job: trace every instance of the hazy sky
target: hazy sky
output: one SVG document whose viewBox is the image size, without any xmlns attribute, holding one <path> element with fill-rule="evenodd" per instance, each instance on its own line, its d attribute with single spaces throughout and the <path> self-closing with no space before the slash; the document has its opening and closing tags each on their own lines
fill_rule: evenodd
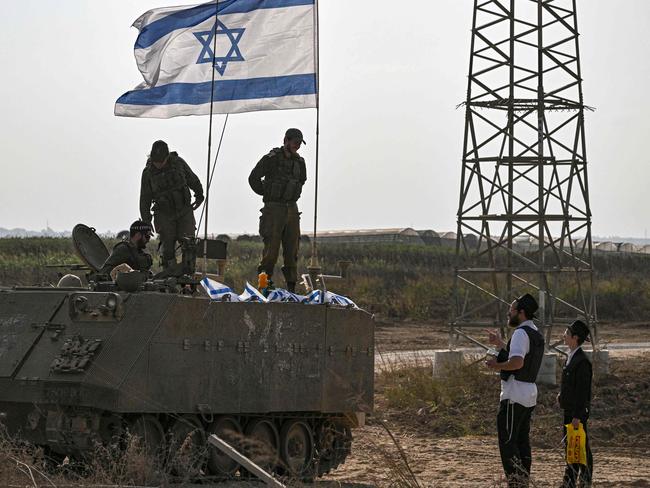
<svg viewBox="0 0 650 488">
<path fill-rule="evenodd" d="M 141 82 L 132 52 L 137 30 L 129 26 L 140 14 L 152 8 L 179 4 L 179 0 L 58 0 L 3 1 L 0 22 L 0 81 L 3 97 L 0 131 L 2 175 L 0 182 L 0 227 L 45 228 L 68 230 L 80 221 L 103 231 L 125 229 L 138 215 L 139 181 L 152 141 L 164 138 L 205 181 L 208 117 L 182 117 L 165 120 L 119 118 L 112 115 L 115 99 Z M 458 198 L 464 112 L 454 108 L 465 98 L 472 9 L 472 0 L 409 0 L 398 3 L 374 0 L 320 0 L 321 91 L 319 229 L 407 227 L 454 230 Z M 646 94 L 650 81 L 650 0 L 583 0 L 578 2 L 585 103 L 598 109 L 585 115 L 594 234 L 643 237 L 650 225 L 647 207 L 650 160 L 646 146 L 650 132 L 650 100 Z M 300 203 L 303 214 L 303 233 L 310 230 L 313 222 L 315 109 L 295 111 L 249 113 L 230 116 L 211 195 L 209 231 L 214 232 L 256 232 L 261 199 L 248 188 L 247 176 L 260 157 L 281 143 L 285 128 L 301 127 L 309 144 L 302 152 L 307 161 L 308 181 Z M 217 141 L 224 115 L 214 117 Z"/>
</svg>

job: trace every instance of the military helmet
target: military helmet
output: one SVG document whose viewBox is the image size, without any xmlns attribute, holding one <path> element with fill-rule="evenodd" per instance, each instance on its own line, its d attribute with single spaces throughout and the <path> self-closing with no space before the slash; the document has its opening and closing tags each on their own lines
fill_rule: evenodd
<svg viewBox="0 0 650 488">
<path fill-rule="evenodd" d="M 67 274 L 61 277 L 57 285 L 58 288 L 82 288 L 82 283 L 81 279 L 77 276 L 72 274 Z"/>
<path fill-rule="evenodd" d="M 161 140 L 158 140 L 153 143 L 150 155 L 149 157 L 151 161 L 160 163 L 164 161 L 169 154 L 169 149 L 167 143 Z"/>
</svg>

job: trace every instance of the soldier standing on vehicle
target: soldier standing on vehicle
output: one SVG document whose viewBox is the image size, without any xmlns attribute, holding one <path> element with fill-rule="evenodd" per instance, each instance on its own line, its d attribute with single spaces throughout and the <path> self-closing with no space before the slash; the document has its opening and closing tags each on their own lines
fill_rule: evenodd
<svg viewBox="0 0 650 488">
<path fill-rule="evenodd" d="M 141 220 L 137 220 L 130 226 L 129 235 L 129 239 L 116 244 L 100 270 L 98 274 L 107 275 L 116 267 L 123 264 L 127 265 L 133 270 L 144 272 L 149 272 L 153 262 L 151 255 L 144 251 L 152 235 L 152 228 L 150 224 Z"/>
<path fill-rule="evenodd" d="M 155 230 L 159 236 L 161 251 L 161 262 L 163 269 L 176 264 L 175 249 L 176 243 L 185 237 L 194 237 L 196 226 L 193 210 L 197 209 L 204 200 L 203 189 L 200 180 L 192 171 L 186 162 L 175 152 L 169 152 L 168 146 L 162 139 L 153 143 L 150 155 L 142 174 L 140 194 L 140 211 L 142 220 L 150 224 L 152 220 L 151 214 L 153 202 L 153 221 Z M 191 203 L 190 188 L 194 194 L 194 202 Z"/>
<path fill-rule="evenodd" d="M 493 370 L 500 372 L 501 383 L 500 406 L 497 417 L 497 425 L 499 448 L 503 467 L 510 487 L 527 486 L 532 462 L 531 449 L 529 436 L 531 416 L 537 401 L 537 388 L 535 382 L 544 356 L 544 338 L 533 322 L 534 315 L 538 308 L 538 304 L 530 294 L 524 294 L 510 305 L 508 325 L 515 329 L 507 345 L 496 331 L 489 331 L 489 342 L 500 349 L 497 357 L 486 361 L 486 365 Z"/>
<path fill-rule="evenodd" d="M 278 257 L 281 244 L 283 251 L 283 265 L 282 269 L 288 290 L 294 293 L 297 280 L 297 265 L 300 235 L 300 214 L 297 203 L 307 178 L 305 160 L 297 153 L 301 146 L 305 142 L 301 131 L 295 128 L 289 128 L 285 134 L 283 147 L 273 149 L 259 161 L 249 176 L 249 183 L 254 192 L 263 196 L 264 206 L 261 211 L 259 231 L 264 243 L 264 248 L 261 261 L 258 267 L 258 273 L 265 272 L 270 278 L 273 274 Z"/>
<path fill-rule="evenodd" d="M 565 437 L 567 433 L 566 425 L 571 424 L 575 430 L 582 423 L 585 432 L 586 444 L 586 465 L 572 464 L 566 466 L 562 487 L 567 488 L 575 488 L 579 482 L 579 486 L 591 486 L 593 469 L 593 459 L 587 426 L 587 421 L 589 417 L 592 392 L 592 365 L 582 349 L 582 344 L 587 341 L 590 333 L 586 323 L 576 319 L 566 330 L 563 337 L 565 345 L 569 347 L 569 354 L 562 373 L 561 389 L 558 395 L 558 402 L 563 411 L 564 419 L 563 423 Z"/>
</svg>

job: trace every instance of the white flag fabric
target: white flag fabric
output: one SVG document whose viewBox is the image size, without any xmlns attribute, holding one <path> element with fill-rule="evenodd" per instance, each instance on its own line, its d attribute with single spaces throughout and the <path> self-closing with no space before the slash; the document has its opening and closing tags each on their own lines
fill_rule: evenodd
<svg viewBox="0 0 650 488">
<path fill-rule="evenodd" d="M 307 297 L 290 292 L 286 289 L 276 288 L 270 292 L 267 298 L 269 302 L 277 302 L 298 303 L 302 303 L 307 301 Z"/>
<path fill-rule="evenodd" d="M 267 299 L 261 292 L 254 287 L 248 282 L 247 282 L 243 293 L 239 297 L 240 301 L 245 302 L 259 302 L 266 303 Z"/>
<path fill-rule="evenodd" d="M 218 282 L 205 277 L 200 282 L 212 300 L 218 301 L 222 301 L 239 302 L 240 300 L 238 295 L 228 286 Z"/>
<path fill-rule="evenodd" d="M 220 0 L 190 7 L 173 7 L 150 10 L 137 19 L 133 25 L 140 31 L 135 44 L 135 58 L 145 82 L 118 98 L 115 107 L 115 116 L 166 118 L 184 115 L 209 115 L 212 87 L 214 113 L 235 113 L 265 110 L 310 108 L 316 106 L 316 28 L 314 0 Z M 212 83 L 214 57 L 214 88 Z M 212 50 L 216 37 L 216 51 Z"/>
<path fill-rule="evenodd" d="M 344 296 L 336 294 L 332 292 L 326 291 L 324 294 L 323 302 L 326 303 L 352 308 L 358 308 L 354 302 L 348 298 Z"/>
</svg>

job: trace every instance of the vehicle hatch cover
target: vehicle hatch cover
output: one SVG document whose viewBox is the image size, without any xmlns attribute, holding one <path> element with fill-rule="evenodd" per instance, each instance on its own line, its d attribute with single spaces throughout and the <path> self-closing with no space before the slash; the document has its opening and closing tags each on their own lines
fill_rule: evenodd
<svg viewBox="0 0 650 488">
<path fill-rule="evenodd" d="M 109 251 L 101 239 L 96 233 L 94 228 L 81 224 L 77 224 L 73 229 L 72 234 L 72 238 L 75 249 L 83 261 L 94 271 L 99 271 L 109 256 Z"/>
</svg>

